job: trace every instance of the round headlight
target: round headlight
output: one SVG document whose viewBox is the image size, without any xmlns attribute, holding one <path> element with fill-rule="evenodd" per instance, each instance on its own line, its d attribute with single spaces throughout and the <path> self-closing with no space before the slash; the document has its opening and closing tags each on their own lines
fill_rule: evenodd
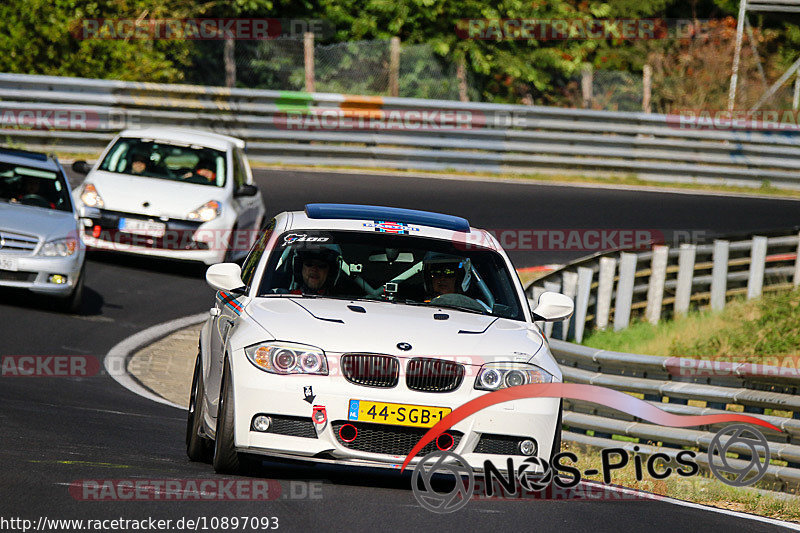
<svg viewBox="0 0 800 533">
<path fill-rule="evenodd" d="M 320 370 L 321 366 L 321 358 L 317 354 L 311 353 L 307 353 L 302 355 L 301 360 L 301 366 L 304 371 L 309 372 L 316 372 Z"/>
<path fill-rule="evenodd" d="M 507 372 L 505 376 L 505 383 L 507 387 L 519 386 L 525 384 L 526 381 L 525 376 L 521 371 L 517 370 L 512 370 Z"/>
<path fill-rule="evenodd" d="M 484 371 L 481 375 L 480 381 L 482 386 L 488 389 L 495 389 L 499 387 L 501 383 L 501 374 L 497 370 L 493 369 L 489 369 Z"/>
<path fill-rule="evenodd" d="M 296 358 L 294 352 L 284 349 L 276 353 L 273 360 L 277 368 L 282 371 L 288 371 L 295 366 Z"/>
</svg>

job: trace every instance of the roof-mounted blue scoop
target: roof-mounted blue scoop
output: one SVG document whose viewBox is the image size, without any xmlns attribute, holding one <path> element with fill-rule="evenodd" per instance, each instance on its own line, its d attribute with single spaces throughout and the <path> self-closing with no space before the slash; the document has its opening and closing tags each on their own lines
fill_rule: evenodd
<svg viewBox="0 0 800 533">
<path fill-rule="evenodd" d="M 304 209 L 308 217 L 314 219 L 340 219 L 373 220 L 397 222 L 427 226 L 469 233 L 470 229 L 469 223 L 466 219 L 455 216 L 431 212 L 398 208 L 352 204 L 307 204 Z"/>
</svg>

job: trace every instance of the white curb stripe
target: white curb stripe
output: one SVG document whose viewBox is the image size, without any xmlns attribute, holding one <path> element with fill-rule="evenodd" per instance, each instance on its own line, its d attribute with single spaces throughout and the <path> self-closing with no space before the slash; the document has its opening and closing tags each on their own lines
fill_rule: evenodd
<svg viewBox="0 0 800 533">
<path fill-rule="evenodd" d="M 114 346 L 104 358 L 104 366 L 109 375 L 125 388 L 138 395 L 156 402 L 174 407 L 183 410 L 187 409 L 183 406 L 169 401 L 146 389 L 128 373 L 127 368 L 128 358 L 134 353 L 145 346 L 180 329 L 203 322 L 207 317 L 208 313 L 199 314 L 180 318 L 150 327 L 125 339 Z"/>
</svg>

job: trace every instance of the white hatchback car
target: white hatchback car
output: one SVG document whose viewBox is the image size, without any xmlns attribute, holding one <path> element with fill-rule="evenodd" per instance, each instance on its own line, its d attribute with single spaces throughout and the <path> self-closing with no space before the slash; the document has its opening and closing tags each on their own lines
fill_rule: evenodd
<svg viewBox="0 0 800 533">
<path fill-rule="evenodd" d="M 397 468 L 425 432 L 445 415 L 470 400 L 504 387 L 561 380 L 561 373 L 534 319 L 521 285 L 506 254 L 490 233 L 470 227 L 464 218 L 405 209 L 337 204 L 308 204 L 304 212 L 283 212 L 270 222 L 241 267 L 231 262 L 209 267 L 206 280 L 217 292 L 216 303 L 202 329 L 192 388 L 186 438 L 188 456 L 193 460 L 211 460 L 217 472 L 239 472 L 241 453 L 351 465 Z M 549 460 L 560 447 L 561 402 L 556 398 L 535 398 L 490 407 L 458 423 L 422 450 L 417 459 L 436 449 L 455 451 L 480 470 L 485 459 L 513 459 L 516 465 L 533 455 Z M 537 319 L 560 320 L 572 314 L 572 301 L 563 295 L 545 292 L 535 313 Z M 466 233 L 477 233 L 483 246 L 464 246 Z"/>
<path fill-rule="evenodd" d="M 75 161 L 73 170 L 88 176 L 74 194 L 75 204 L 99 209 L 99 216 L 85 221 L 83 241 L 92 248 L 214 264 L 225 260 L 238 260 L 246 255 L 263 223 L 265 211 L 260 191 L 253 183 L 252 173 L 244 153 L 245 143 L 239 139 L 209 132 L 176 128 L 154 128 L 122 131 L 110 144 L 92 169 L 85 161 Z"/>
</svg>

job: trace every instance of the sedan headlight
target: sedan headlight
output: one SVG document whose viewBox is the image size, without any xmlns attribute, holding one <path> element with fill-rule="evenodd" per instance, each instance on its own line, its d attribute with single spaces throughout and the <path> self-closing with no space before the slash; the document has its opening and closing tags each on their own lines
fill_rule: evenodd
<svg viewBox="0 0 800 533">
<path fill-rule="evenodd" d="M 262 370 L 277 374 L 309 374 L 328 375 L 327 361 L 323 351 L 316 347 L 280 342 L 264 342 L 245 348 L 245 354 L 252 364 Z"/>
<path fill-rule="evenodd" d="M 533 364 L 505 362 L 507 363 L 489 363 L 482 366 L 476 378 L 474 388 L 480 390 L 494 391 L 504 388 L 535 383 L 549 383 L 553 381 L 553 376 L 545 370 Z"/>
<path fill-rule="evenodd" d="M 83 191 L 80 197 L 82 202 L 87 206 L 92 207 L 102 208 L 104 206 L 104 202 L 102 198 L 94 185 L 90 183 L 84 184 Z"/>
<path fill-rule="evenodd" d="M 210 221 L 216 218 L 221 214 L 222 210 L 221 204 L 218 202 L 213 200 L 206 203 L 187 214 L 187 219 L 192 220 L 198 220 L 204 222 Z"/>
<path fill-rule="evenodd" d="M 64 257 L 73 255 L 78 250 L 78 243 L 76 238 L 68 237 L 66 238 L 53 240 L 45 243 L 40 250 L 38 255 L 53 257 Z"/>
</svg>

